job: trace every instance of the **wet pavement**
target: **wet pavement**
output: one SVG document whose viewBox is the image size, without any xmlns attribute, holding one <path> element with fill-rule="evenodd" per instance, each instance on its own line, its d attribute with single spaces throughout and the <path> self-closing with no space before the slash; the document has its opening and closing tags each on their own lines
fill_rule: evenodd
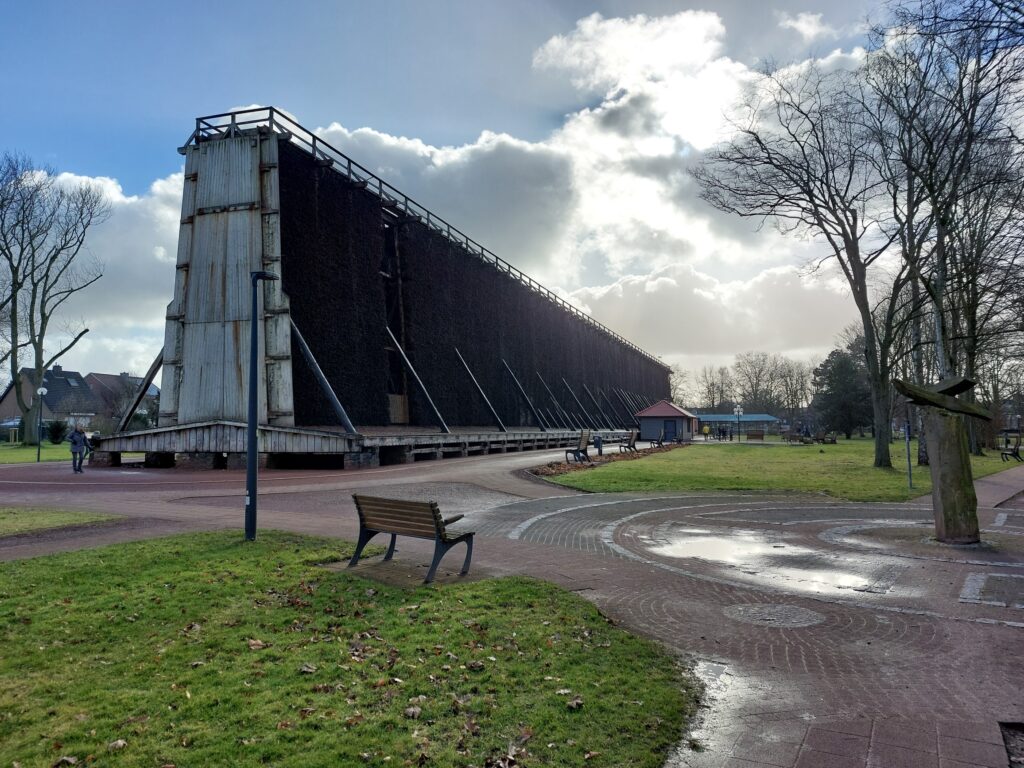
<svg viewBox="0 0 1024 768">
<path fill-rule="evenodd" d="M 262 472 L 259 517 L 263 526 L 353 538 L 357 527 L 349 495 L 356 490 L 407 498 L 435 498 L 446 512 L 467 513 L 459 525 L 478 531 L 473 577 L 523 573 L 551 580 L 592 600 L 614 621 L 658 640 L 693 664 L 708 688 L 708 706 L 689 741 L 667 763 L 677 768 L 715 766 L 932 766 L 939 768 L 1009 765 L 998 723 L 1024 721 L 1024 494 L 1024 466 L 977 482 L 985 545 L 947 548 L 930 540 L 930 508 L 925 504 L 850 504 L 818 498 L 741 494 L 580 494 L 522 477 L 520 469 L 550 460 L 548 451 L 341 472 Z M 0 560 L 35 554 L 183 530 L 241 526 L 243 473 L 96 469 L 77 479 L 62 465 L 0 469 L 2 503 L 106 510 L 127 517 L 122 523 L 87 527 L 78 535 L 0 538 Z M 358 569 L 372 576 L 389 564 L 395 577 L 415 581 L 431 550 L 428 542 L 401 540 L 392 564 L 370 561 Z M 449 569 L 440 582 L 455 578 Z"/>
</svg>

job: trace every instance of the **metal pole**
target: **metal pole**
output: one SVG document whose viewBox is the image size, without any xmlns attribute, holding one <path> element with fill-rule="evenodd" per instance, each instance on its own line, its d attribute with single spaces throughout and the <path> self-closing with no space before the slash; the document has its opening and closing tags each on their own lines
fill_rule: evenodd
<svg viewBox="0 0 1024 768">
<path fill-rule="evenodd" d="M 586 385 L 582 384 L 584 389 L 605 421 L 606 429 L 614 429 L 614 425 L 602 408 L 597 400 Z"/>
<path fill-rule="evenodd" d="M 473 383 L 476 387 L 499 427 L 500 431 L 505 432 L 508 431 L 480 385 L 466 362 L 456 346 L 455 351 L 470 377 Z"/>
<path fill-rule="evenodd" d="M 913 490 L 911 453 L 910 424 L 909 419 L 905 423 L 905 438 L 907 461 L 908 483 L 909 490 Z"/>
<path fill-rule="evenodd" d="M 245 540 L 255 541 L 257 526 L 257 496 L 258 440 L 257 429 L 259 389 L 258 374 L 258 332 L 259 328 L 258 305 L 258 283 L 262 280 L 279 280 L 278 275 L 263 271 L 252 271 L 251 276 L 250 354 L 248 398 L 247 441 L 247 466 L 245 512 Z"/>
<path fill-rule="evenodd" d="M 614 416 L 618 427 L 624 429 L 628 428 L 625 421 L 622 418 L 620 411 L 602 390 L 598 387 L 597 391 L 598 395 L 604 399 L 609 408 L 609 412 Z"/>
<path fill-rule="evenodd" d="M 40 463 L 41 459 L 42 427 L 42 395 L 38 395 L 37 434 L 37 463 Z"/>
<path fill-rule="evenodd" d="M 622 391 L 614 387 L 612 391 L 613 391 L 622 403 L 627 415 L 634 425 L 639 426 L 639 422 L 635 415 L 635 413 L 627 399 L 624 395 Z"/>
<path fill-rule="evenodd" d="M 332 405 L 336 415 L 348 434 L 358 434 L 341 403 L 316 360 L 293 319 L 290 318 L 291 326 L 299 343 L 299 347 L 307 363 L 311 368 L 323 391 Z"/>
<path fill-rule="evenodd" d="M 549 396 L 555 407 L 556 414 L 560 414 L 562 418 L 562 429 L 575 429 L 577 426 L 566 410 L 562 407 L 555 397 L 552 391 L 538 371 L 535 372 Z"/>
<path fill-rule="evenodd" d="M 509 374 L 512 378 L 519 392 L 533 414 L 541 431 L 547 431 L 544 425 L 544 421 L 541 416 L 536 407 L 535 407 L 517 378 L 505 360 L 502 358 L 502 362 Z"/>
<path fill-rule="evenodd" d="M 563 384 L 569 392 L 571 396 L 578 406 L 584 418 L 590 421 L 590 425 L 595 429 L 601 429 L 597 422 L 589 412 L 584 407 L 581 402 L 563 376 L 562 378 Z"/>
<path fill-rule="evenodd" d="M 399 353 L 406 367 L 413 377 L 434 413 L 439 425 L 444 433 L 449 434 L 450 430 L 444 420 L 434 403 L 428 391 L 399 343 L 397 339 L 388 326 L 384 327 L 392 342 Z"/>
</svg>

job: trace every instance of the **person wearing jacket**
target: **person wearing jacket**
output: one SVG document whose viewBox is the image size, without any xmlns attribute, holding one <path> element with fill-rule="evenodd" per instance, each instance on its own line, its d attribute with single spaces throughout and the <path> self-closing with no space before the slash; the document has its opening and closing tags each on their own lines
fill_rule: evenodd
<svg viewBox="0 0 1024 768">
<path fill-rule="evenodd" d="M 70 448 L 72 455 L 74 473 L 84 473 L 82 466 L 84 458 L 90 446 L 88 438 L 77 423 L 67 439 L 71 443 Z"/>
</svg>

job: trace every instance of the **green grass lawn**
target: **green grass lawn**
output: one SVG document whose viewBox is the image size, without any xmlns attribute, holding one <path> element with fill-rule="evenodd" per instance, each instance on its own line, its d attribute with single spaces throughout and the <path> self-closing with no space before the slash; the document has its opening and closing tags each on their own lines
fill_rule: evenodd
<svg viewBox="0 0 1024 768">
<path fill-rule="evenodd" d="M 19 443 L 1 443 L 0 448 L 0 464 L 29 463 L 36 461 L 37 450 L 36 446 L 23 445 Z M 41 448 L 40 455 L 41 461 L 55 461 L 62 460 L 71 461 L 70 444 L 64 443 L 55 445 L 44 439 Z"/>
<path fill-rule="evenodd" d="M 905 447 L 903 443 L 892 444 L 893 469 L 877 469 L 872 466 L 874 454 L 873 440 L 867 438 L 841 439 L 836 445 L 753 445 L 729 443 L 690 446 L 632 461 L 616 462 L 590 470 L 570 473 L 551 479 L 565 486 L 595 492 L 712 490 L 733 491 L 783 491 L 826 494 L 836 498 L 857 501 L 902 501 L 929 493 L 931 488 L 929 468 L 916 466 L 916 443 L 912 443 L 914 490 L 908 490 Z M 1009 464 L 1002 462 L 997 451 L 989 451 L 986 457 L 972 457 L 974 476 L 979 477 L 1009 468 Z"/>
<path fill-rule="evenodd" d="M 108 766 L 483 766 L 513 752 L 520 766 L 660 766 L 696 706 L 696 686 L 676 662 L 652 643 L 613 627 L 587 601 L 538 581 L 514 578 L 410 588 L 389 587 L 319 565 L 349 555 L 352 545 L 270 531 L 248 545 L 237 532 L 182 536 L 1 564 L 0 577 L 0 765 L 52 766 L 65 756 Z"/>
<path fill-rule="evenodd" d="M 5 536 L 28 532 L 114 519 L 112 516 L 99 514 L 50 509 L 28 508 L 14 508 L 0 507 L 0 536 Z"/>
</svg>

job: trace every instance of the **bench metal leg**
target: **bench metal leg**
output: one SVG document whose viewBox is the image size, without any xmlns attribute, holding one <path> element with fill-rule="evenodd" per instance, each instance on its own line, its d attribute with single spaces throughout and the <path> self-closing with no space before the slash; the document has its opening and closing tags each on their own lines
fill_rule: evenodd
<svg viewBox="0 0 1024 768">
<path fill-rule="evenodd" d="M 473 550 L 473 536 L 471 533 L 466 540 L 467 551 L 460 575 L 464 575 L 468 574 L 470 566 Z"/>
<path fill-rule="evenodd" d="M 473 534 L 468 534 L 463 537 L 460 537 L 454 541 L 446 542 L 439 539 L 435 541 L 435 548 L 432 562 L 425 579 L 423 583 L 429 583 L 433 581 L 438 567 L 445 554 L 454 546 L 461 542 L 465 542 L 467 546 L 467 554 L 460 575 L 464 575 L 468 572 L 472 556 L 473 542 Z"/>
<path fill-rule="evenodd" d="M 390 544 L 384 557 L 383 560 L 387 561 L 391 560 L 395 551 L 396 541 L 396 534 L 391 534 Z"/>
<path fill-rule="evenodd" d="M 435 576 L 436 572 L 441 560 L 448 549 L 448 546 L 440 540 L 436 540 L 433 559 L 425 579 L 423 583 L 428 583 L 432 582 Z"/>
<path fill-rule="evenodd" d="M 352 567 L 356 565 L 366 544 L 375 536 L 377 532 L 361 528 L 359 534 L 357 545 L 355 552 L 349 563 L 348 567 Z M 394 544 L 394 537 L 392 537 L 392 548 Z"/>
</svg>

